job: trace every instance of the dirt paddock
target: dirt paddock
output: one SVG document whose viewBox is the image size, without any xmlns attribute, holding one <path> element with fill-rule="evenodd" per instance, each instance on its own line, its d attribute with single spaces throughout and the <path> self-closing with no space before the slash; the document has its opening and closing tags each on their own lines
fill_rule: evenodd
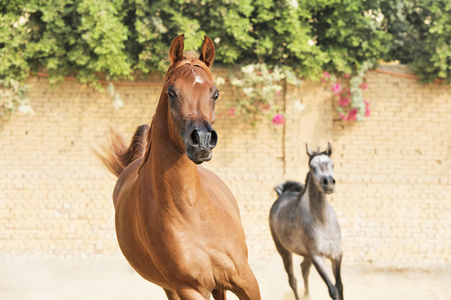
<svg viewBox="0 0 451 300">
<path fill-rule="evenodd" d="M 62 299 L 66 300 L 79 299 L 137 299 L 166 300 L 164 294 L 160 288 L 146 281 L 137 275 L 123 258 L 101 259 L 46 259 L 0 258 L 0 299 L 14 300 L 27 299 L 35 300 L 46 299 Z M 410 299 L 447 300 L 451 299 L 451 265 L 442 265 L 427 269 L 401 269 L 374 267 L 369 264 L 353 264 L 348 265 L 344 261 L 342 274 L 345 291 L 345 300 L 389 300 Z M 287 278 L 280 259 L 250 261 L 251 265 L 258 279 L 263 300 L 293 300 L 294 298 L 287 282 Z M 317 300 L 330 299 L 326 287 L 316 271 L 312 270 L 310 275 L 311 295 L 311 300 Z M 296 273 L 298 280 L 298 289 L 301 295 L 304 289 L 299 267 Z M 238 299 L 228 292 L 228 299 Z M 295 264 L 300 266 L 297 259 Z"/>
</svg>

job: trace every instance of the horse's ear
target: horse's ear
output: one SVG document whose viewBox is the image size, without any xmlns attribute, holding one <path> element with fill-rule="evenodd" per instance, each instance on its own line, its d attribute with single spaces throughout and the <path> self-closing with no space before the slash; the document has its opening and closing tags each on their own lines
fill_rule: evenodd
<svg viewBox="0 0 451 300">
<path fill-rule="evenodd" d="M 306 142 L 306 152 L 309 157 L 311 157 L 312 156 L 312 152 L 309 148 Z"/>
<path fill-rule="evenodd" d="M 170 47 L 169 53 L 169 57 L 171 65 L 171 66 L 182 60 L 183 60 L 184 54 L 184 34 L 181 34 L 174 39 Z"/>
<path fill-rule="evenodd" d="M 201 53 L 199 59 L 199 60 L 203 61 L 209 68 L 212 65 L 215 57 L 215 50 L 213 41 L 207 36 L 205 34 L 204 39 L 204 41 L 201 49 Z"/>
<path fill-rule="evenodd" d="M 331 156 L 332 152 L 332 148 L 330 142 L 328 142 L 328 147 L 326 151 L 326 154 L 329 156 Z"/>
</svg>

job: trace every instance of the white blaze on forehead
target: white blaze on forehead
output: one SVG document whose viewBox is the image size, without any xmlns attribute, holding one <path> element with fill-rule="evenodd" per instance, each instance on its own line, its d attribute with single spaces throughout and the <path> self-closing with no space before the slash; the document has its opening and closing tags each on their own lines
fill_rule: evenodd
<svg viewBox="0 0 451 300">
<path fill-rule="evenodd" d="M 326 155 L 316 155 L 312 160 L 310 164 L 314 166 L 318 166 L 322 164 L 324 164 L 332 160 Z"/>
<path fill-rule="evenodd" d="M 194 84 L 199 83 L 203 83 L 204 81 L 203 82 L 202 76 L 201 78 L 198 74 L 197 76 L 196 74 Z"/>
<path fill-rule="evenodd" d="M 333 164 L 331 159 L 326 155 L 319 155 L 314 157 L 310 163 L 310 166 L 316 168 L 316 172 L 320 174 L 323 173 L 328 173 L 333 176 L 334 171 L 333 170 Z"/>
<path fill-rule="evenodd" d="M 193 84 L 194 86 L 197 82 L 198 83 L 200 84 L 204 82 L 203 78 L 201 76 L 197 75 L 196 74 L 194 70 L 192 70 L 192 72 L 195 76 L 195 82 L 194 80 Z"/>
</svg>

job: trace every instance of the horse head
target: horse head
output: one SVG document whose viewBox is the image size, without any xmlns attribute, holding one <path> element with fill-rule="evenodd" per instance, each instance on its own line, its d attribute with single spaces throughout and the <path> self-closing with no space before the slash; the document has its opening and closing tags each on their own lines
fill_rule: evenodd
<svg viewBox="0 0 451 300">
<path fill-rule="evenodd" d="M 334 164 L 330 158 L 332 151 L 330 143 L 328 143 L 328 147 L 326 151 L 320 152 L 318 148 L 318 152 L 312 152 L 306 143 L 306 151 L 309 158 L 309 166 L 313 181 L 319 190 L 327 194 L 333 193 L 335 185 L 334 172 L 333 168 Z"/>
<path fill-rule="evenodd" d="M 214 45 L 211 39 L 205 36 L 201 51 L 200 57 L 196 58 L 189 53 L 184 53 L 184 35 L 180 35 L 174 39 L 171 45 L 169 53 L 169 59 L 171 64 L 166 74 L 165 81 L 166 95 L 169 107 L 168 120 L 169 133 L 172 139 L 180 148 L 184 150 L 190 160 L 197 164 L 208 161 L 212 158 L 212 150 L 216 145 L 218 140 L 218 136 L 212 126 L 215 120 L 215 103 L 219 96 L 219 92 L 213 82 L 213 78 L 209 68 L 212 64 L 214 59 L 215 53 Z"/>
</svg>

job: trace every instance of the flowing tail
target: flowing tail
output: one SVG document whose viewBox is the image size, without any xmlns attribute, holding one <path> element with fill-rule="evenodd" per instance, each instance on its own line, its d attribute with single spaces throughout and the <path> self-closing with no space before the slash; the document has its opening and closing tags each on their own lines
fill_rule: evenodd
<svg viewBox="0 0 451 300">
<path fill-rule="evenodd" d="M 285 193 L 292 192 L 302 192 L 302 191 L 304 187 L 301 183 L 294 181 L 287 181 L 275 187 L 274 189 L 278 195 L 279 196 L 280 196 Z"/>
<path fill-rule="evenodd" d="M 118 177 L 127 166 L 134 161 L 144 156 L 147 146 L 147 141 L 146 136 L 149 130 L 149 125 L 141 125 L 136 129 L 128 148 L 121 135 L 111 128 L 107 144 L 102 146 L 100 150 L 93 150 L 95 154 L 105 168 Z"/>
</svg>

